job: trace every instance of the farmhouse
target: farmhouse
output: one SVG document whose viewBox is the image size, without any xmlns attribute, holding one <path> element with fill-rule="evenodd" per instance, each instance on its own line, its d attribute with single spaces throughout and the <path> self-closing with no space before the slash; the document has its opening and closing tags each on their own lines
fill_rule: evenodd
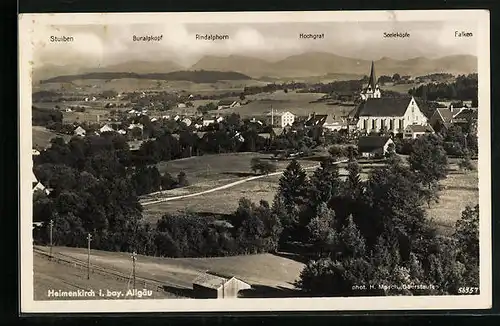
<svg viewBox="0 0 500 326">
<path fill-rule="evenodd" d="M 218 102 L 217 107 L 218 110 L 231 108 L 235 107 L 239 107 L 241 105 L 239 101 L 234 99 L 225 99 Z"/>
<path fill-rule="evenodd" d="M 99 129 L 100 133 L 109 132 L 114 131 L 114 129 L 107 124 L 105 125 Z"/>
<path fill-rule="evenodd" d="M 304 124 L 307 127 L 321 126 L 322 127 L 325 123 L 328 117 L 328 115 L 322 115 L 324 114 L 319 115 L 315 113 L 312 113 L 307 119 Z"/>
<path fill-rule="evenodd" d="M 478 113 L 477 109 L 463 109 L 457 114 L 453 116 L 452 123 L 453 125 L 457 125 L 461 127 L 465 130 L 468 129 L 469 123 L 471 127 L 471 132 L 475 132 L 477 131 L 477 127 Z"/>
<path fill-rule="evenodd" d="M 78 136 L 82 137 L 85 136 L 86 132 L 86 130 L 80 126 L 79 126 L 74 130 L 74 134 L 77 136 Z"/>
<path fill-rule="evenodd" d="M 382 130 L 386 130 L 394 134 L 402 134 L 408 125 L 427 125 L 427 119 L 420 109 L 414 97 L 405 97 L 403 98 L 369 98 L 359 106 L 356 113 L 357 123 L 357 129 L 367 133 L 374 132 L 378 132 Z"/>
<path fill-rule="evenodd" d="M 345 123 L 343 119 L 338 119 L 338 117 L 334 115 L 328 115 L 323 125 L 323 128 L 328 130 L 331 131 L 338 131 L 345 128 L 346 127 Z"/>
<path fill-rule="evenodd" d="M 424 125 L 426 126 L 420 125 L 410 125 L 408 126 L 407 126 L 404 132 L 403 138 L 414 139 L 423 135 L 430 134 L 434 134 L 434 131 L 430 125 Z"/>
<path fill-rule="evenodd" d="M 388 151 L 389 146 L 394 143 L 389 136 L 363 136 L 359 137 L 358 144 L 358 150 L 362 157 L 370 158 L 379 157 L 383 157 Z"/>
<path fill-rule="evenodd" d="M 251 285 L 234 277 L 226 278 L 206 273 L 196 278 L 193 282 L 193 293 L 196 298 L 208 298 L 225 299 L 238 298 L 238 291 L 243 290 L 251 289 Z"/>
<path fill-rule="evenodd" d="M 447 108 L 436 108 L 429 120 L 429 124 L 433 127 L 432 128 L 439 131 L 442 128 L 449 128 L 451 125 L 453 117 L 453 113 Z"/>
</svg>

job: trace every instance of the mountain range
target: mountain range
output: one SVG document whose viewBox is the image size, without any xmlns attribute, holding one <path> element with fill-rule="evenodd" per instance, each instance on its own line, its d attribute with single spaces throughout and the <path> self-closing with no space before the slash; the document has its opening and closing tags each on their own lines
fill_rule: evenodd
<svg viewBox="0 0 500 326">
<path fill-rule="evenodd" d="M 184 67 L 172 61 L 129 61 L 117 64 L 100 67 L 69 67 L 52 65 L 44 66 L 33 71 L 34 82 L 58 76 L 89 73 L 94 72 L 127 72 L 140 74 L 159 73 L 167 73 L 182 70 L 201 70 L 230 72 L 238 72 L 256 79 L 266 76 L 280 78 L 319 76 L 330 74 L 352 74 L 369 75 L 371 61 L 345 57 L 330 53 L 320 52 L 309 52 L 297 55 L 293 55 L 278 61 L 273 62 L 258 58 L 246 56 L 232 55 L 226 57 L 210 56 L 204 56 L 200 60 L 190 67 Z M 423 57 L 417 57 L 405 60 L 398 60 L 386 57 L 374 61 L 376 75 L 391 75 L 395 73 L 415 76 L 442 72 L 456 74 L 465 74 L 477 72 L 477 57 L 470 55 L 452 55 L 435 59 Z"/>
</svg>

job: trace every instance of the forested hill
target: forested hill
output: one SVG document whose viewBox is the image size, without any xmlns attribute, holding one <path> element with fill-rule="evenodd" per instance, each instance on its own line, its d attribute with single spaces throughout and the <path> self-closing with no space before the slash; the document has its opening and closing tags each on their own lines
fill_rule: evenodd
<svg viewBox="0 0 500 326">
<path fill-rule="evenodd" d="M 199 70 L 197 71 L 178 71 L 166 73 L 152 73 L 140 74 L 128 72 L 98 72 L 74 75 L 58 76 L 41 81 L 41 83 L 66 82 L 70 82 L 82 79 L 103 79 L 107 80 L 116 79 L 125 79 L 129 78 L 136 79 L 167 80 L 176 80 L 189 81 L 197 83 L 212 83 L 223 80 L 248 80 L 253 78 L 240 73 L 230 71 L 226 72 L 218 71 L 213 71 Z"/>
</svg>

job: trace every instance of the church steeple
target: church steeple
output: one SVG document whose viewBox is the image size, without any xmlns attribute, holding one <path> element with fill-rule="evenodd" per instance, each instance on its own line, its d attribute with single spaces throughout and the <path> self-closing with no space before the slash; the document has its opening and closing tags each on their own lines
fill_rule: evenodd
<svg viewBox="0 0 500 326">
<path fill-rule="evenodd" d="M 381 96 L 380 90 L 377 81 L 376 75 L 375 74 L 374 63 L 372 60 L 371 64 L 370 75 L 366 89 L 361 94 L 361 98 L 364 100 L 371 98 L 380 98 Z"/>
<path fill-rule="evenodd" d="M 372 91 L 374 91 L 376 87 L 377 81 L 375 74 L 374 67 L 374 63 L 372 60 L 371 64 L 371 68 L 369 80 L 369 84 L 368 82 L 369 87 L 371 87 Z"/>
</svg>

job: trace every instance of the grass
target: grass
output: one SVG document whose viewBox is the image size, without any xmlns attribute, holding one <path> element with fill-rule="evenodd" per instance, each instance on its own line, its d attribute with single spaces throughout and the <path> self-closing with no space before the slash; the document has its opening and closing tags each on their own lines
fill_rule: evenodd
<svg viewBox="0 0 500 326">
<path fill-rule="evenodd" d="M 247 99 L 253 100 L 247 104 L 229 109 L 220 110 L 217 112 L 225 114 L 237 113 L 244 117 L 250 117 L 264 114 L 270 112 L 271 107 L 277 111 L 288 111 L 296 115 L 307 116 L 314 112 L 318 114 L 327 114 L 340 115 L 348 113 L 354 107 L 335 105 L 328 105 L 324 102 L 314 103 L 309 103 L 320 98 L 326 94 L 320 93 L 302 93 L 277 91 L 269 94 L 265 93 L 247 96 Z"/>
<path fill-rule="evenodd" d="M 231 153 L 229 154 L 220 154 L 199 156 L 159 163 L 158 168 L 161 173 L 167 172 L 175 177 L 181 170 L 186 173 L 190 186 L 162 192 L 160 196 L 170 197 L 199 192 L 247 178 L 255 175 L 250 169 L 250 162 L 253 157 L 259 157 L 263 159 L 271 158 L 271 154 L 248 153 Z M 172 213 L 182 211 L 221 213 L 225 214 L 233 212 L 236 208 L 241 197 L 246 197 L 257 202 L 263 199 L 272 202 L 280 176 L 276 175 L 246 182 L 230 188 L 198 196 L 150 205 L 144 207 L 144 215 L 147 221 L 154 223 L 159 217 L 168 212 Z M 284 170 L 290 161 L 276 161 L 277 171 Z M 299 160 L 303 167 L 317 166 L 319 162 L 304 160 Z M 143 196 L 144 199 L 158 196 L 158 194 Z"/>
<path fill-rule="evenodd" d="M 445 188 L 438 193 L 440 197 L 438 204 L 431 204 L 431 207 L 427 210 L 429 218 L 443 233 L 449 235 L 453 232 L 456 221 L 460 219 L 462 211 L 468 206 L 473 206 L 479 203 L 478 173 L 477 170 L 464 172 L 459 171 L 455 164 L 450 164 L 451 170 L 446 178 L 439 183 Z M 475 165 L 477 169 L 477 162 L 474 162 Z"/>
<path fill-rule="evenodd" d="M 95 273 L 91 274 L 90 280 L 87 279 L 87 270 L 84 268 L 67 265 L 48 260 L 47 258 L 34 252 L 33 256 L 34 294 L 34 300 L 50 300 L 73 299 L 75 298 L 63 297 L 56 298 L 48 296 L 48 291 L 51 290 L 71 291 L 82 290 L 88 291 L 92 290 L 97 293 L 101 290 L 119 291 L 126 292 L 128 288 L 128 282 L 113 277 Z M 173 297 L 167 293 L 157 291 L 153 291 L 152 296 L 147 298 L 154 299 L 159 299 Z M 95 297 L 80 297 L 81 300 L 104 299 L 97 296 Z"/>
<path fill-rule="evenodd" d="M 137 255 L 136 272 L 137 277 L 160 282 L 168 286 L 191 288 L 194 280 L 201 274 L 208 271 L 230 277 L 234 276 L 253 285 L 276 287 L 293 288 L 293 283 L 298 277 L 304 265 L 294 260 L 271 254 L 258 254 L 237 256 L 208 258 L 165 258 Z M 111 252 L 91 250 L 91 265 L 114 270 L 127 275 L 131 272 L 132 265 L 130 253 Z M 57 254 L 63 254 L 87 262 L 87 248 L 54 247 L 53 252 Z M 52 270 L 49 274 L 53 274 L 54 277 L 64 273 Z M 40 266 L 35 265 L 35 274 L 39 273 Z M 78 279 L 78 275 L 67 277 Z"/>
<path fill-rule="evenodd" d="M 47 148 L 50 144 L 51 139 L 55 138 L 56 137 L 61 137 L 66 141 L 68 141 L 71 137 L 72 136 L 58 134 L 44 127 L 40 126 L 32 126 L 32 139 L 33 147 L 38 148 Z"/>
</svg>

